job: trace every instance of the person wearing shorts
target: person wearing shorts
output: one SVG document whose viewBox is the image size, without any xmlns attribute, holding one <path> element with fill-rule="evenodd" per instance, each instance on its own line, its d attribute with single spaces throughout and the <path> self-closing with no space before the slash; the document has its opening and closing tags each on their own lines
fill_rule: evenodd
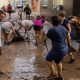
<svg viewBox="0 0 80 80">
<path fill-rule="evenodd" d="M 59 24 L 59 20 L 57 16 L 53 16 L 52 19 L 51 17 L 52 23 L 54 27 L 50 29 L 49 30 L 47 34 L 47 37 L 51 40 L 52 44 L 52 47 L 49 53 L 47 54 L 46 59 L 46 60 L 51 72 L 49 76 L 47 77 L 50 78 L 55 78 L 57 80 L 63 80 L 62 71 L 62 63 L 61 62 L 64 56 L 68 53 L 68 49 L 67 42 L 68 42 L 67 35 L 68 33 L 66 28 Z M 57 68 L 58 74 L 56 74 L 52 61 L 54 60 L 54 64 L 55 63 Z"/>
<path fill-rule="evenodd" d="M 38 15 L 34 21 L 34 28 L 36 40 L 35 46 L 36 45 L 39 43 L 41 43 L 42 35 L 42 31 L 41 33 L 42 27 L 42 23 L 43 25 L 42 18 L 39 16 Z"/>
<path fill-rule="evenodd" d="M 68 19 L 65 17 L 66 15 L 65 11 L 60 11 L 58 14 L 58 16 L 61 22 L 61 25 L 67 29 L 68 33 L 69 39 L 71 39 L 71 27 Z M 68 53 L 69 53 L 70 58 L 69 63 L 71 63 L 75 62 L 75 58 L 73 54 L 71 54 L 73 53 L 69 51 Z M 70 43 L 71 43 L 71 42 L 70 41 Z M 70 46 L 70 45 L 69 44 L 69 46 Z"/>
</svg>

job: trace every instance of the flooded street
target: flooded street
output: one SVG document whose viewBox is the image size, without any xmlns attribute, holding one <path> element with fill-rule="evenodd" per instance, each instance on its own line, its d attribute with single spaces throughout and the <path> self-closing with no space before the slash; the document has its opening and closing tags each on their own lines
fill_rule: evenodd
<svg viewBox="0 0 80 80">
<path fill-rule="evenodd" d="M 0 57 L 0 71 L 3 73 L 0 73 L 0 80 L 47 80 L 47 76 L 49 75 L 49 69 L 47 65 L 45 59 L 46 54 L 47 56 L 47 50 L 45 45 L 43 45 L 35 46 L 35 41 L 32 37 L 31 40 L 31 42 L 29 43 L 23 41 L 21 42 L 12 43 L 11 45 L 7 45 L 3 46 L 3 50 L 2 48 L 3 52 L 2 50 L 3 54 Z M 79 53 L 74 53 L 76 60 L 77 61 L 73 64 L 66 63 L 70 60 L 69 59 L 68 55 L 64 58 L 63 63 L 63 70 L 64 80 L 80 80 L 80 53 L 78 52 Z M 29 34 L 33 35 L 32 32 Z"/>
<path fill-rule="evenodd" d="M 10 45 L 3 45 L 2 50 L 2 55 L 0 57 L 0 80 L 47 80 L 47 77 L 50 73 L 50 71 L 46 63 L 45 58 L 48 52 L 47 53 L 47 49 L 45 45 L 43 45 L 35 46 L 34 32 L 32 31 L 31 30 L 29 34 L 30 38 L 30 43 L 24 41 L 20 42 L 13 43 Z M 69 59 L 70 60 L 68 55 L 65 55 L 67 56 L 63 59 L 62 63 L 63 61 L 63 72 L 64 80 L 80 80 L 80 51 L 75 53 L 74 54 L 76 60 L 75 63 L 71 64 L 68 63 Z M 50 44 L 49 42 L 46 43 Z"/>
</svg>

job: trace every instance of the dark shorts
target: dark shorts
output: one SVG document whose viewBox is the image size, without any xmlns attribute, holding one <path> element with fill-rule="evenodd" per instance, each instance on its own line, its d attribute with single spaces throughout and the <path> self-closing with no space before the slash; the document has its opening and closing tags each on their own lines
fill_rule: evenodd
<svg viewBox="0 0 80 80">
<path fill-rule="evenodd" d="M 13 11 L 8 11 L 9 14 L 13 13 L 11 12 Z"/>
<path fill-rule="evenodd" d="M 66 47 L 62 49 L 51 49 L 51 50 L 46 57 L 46 60 L 52 62 L 54 60 L 55 63 L 58 64 L 60 63 L 63 58 L 68 52 L 68 47 Z"/>
<path fill-rule="evenodd" d="M 34 25 L 34 30 L 40 31 L 42 29 L 41 26 Z"/>
</svg>

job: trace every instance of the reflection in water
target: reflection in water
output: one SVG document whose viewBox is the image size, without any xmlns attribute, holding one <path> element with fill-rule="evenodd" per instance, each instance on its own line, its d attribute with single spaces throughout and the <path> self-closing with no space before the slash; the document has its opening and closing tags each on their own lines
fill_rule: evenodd
<svg viewBox="0 0 80 80">
<path fill-rule="evenodd" d="M 35 76 L 35 68 L 33 64 L 34 63 L 35 57 L 34 55 L 30 57 L 27 58 L 26 57 L 19 57 L 19 58 L 17 58 L 14 61 L 15 72 L 18 72 L 17 76 L 18 75 L 18 77 L 21 77 L 22 76 L 24 79 L 26 76 L 28 76 L 28 78 L 31 78 L 31 76 L 30 73 L 34 73 Z M 16 77 L 16 75 L 13 76 Z M 25 74 L 25 75 L 24 74 Z M 23 75 L 23 76 L 22 76 Z"/>
<path fill-rule="evenodd" d="M 20 71 L 20 70 L 24 71 L 28 71 L 34 69 L 33 63 L 35 58 L 35 56 L 31 57 L 30 59 L 24 58 L 20 57 L 22 58 L 16 58 L 14 61 L 14 66 L 15 64 L 14 68 L 15 66 L 15 71 Z"/>
<path fill-rule="evenodd" d="M 45 59 L 45 57 L 47 53 L 46 47 L 42 45 L 36 46 L 33 44 L 25 42 L 16 42 L 18 43 L 14 43 L 8 46 L 8 45 L 3 46 L 3 53 L 0 57 L 0 71 L 3 71 L 3 74 L 0 74 L 0 80 L 47 80 L 46 78 L 42 79 L 42 77 L 46 77 L 48 76 L 50 72 L 48 71 L 50 71 L 46 64 Z M 63 64 L 65 65 L 64 68 L 63 74 L 65 78 L 65 80 L 70 80 L 66 78 L 69 78 L 69 76 L 72 77 L 74 76 L 75 77 L 79 77 L 80 75 L 80 71 L 78 67 L 77 70 L 73 70 L 77 68 L 76 67 L 80 66 L 79 64 L 80 60 L 79 54 L 74 54 L 77 56 L 75 56 L 77 60 L 76 64 L 74 65 L 73 63 L 70 67 L 70 63 L 69 65 Z M 33 33 L 32 35 L 30 31 L 31 36 L 30 36 L 31 38 L 30 38 L 33 43 L 35 43 L 35 41 L 33 37 L 32 37 Z M 50 42 L 46 42 L 49 43 L 48 46 L 49 49 L 50 47 Z M 65 61 L 68 60 L 68 56 L 67 58 L 66 56 Z M 69 73 L 69 75 L 66 74 Z M 79 73 L 77 74 L 74 73 Z M 73 75 L 72 73 L 73 71 Z"/>
<path fill-rule="evenodd" d="M 5 53 L 1 56 L 0 61 L 1 61 L 0 66 L 1 64 L 0 69 L 4 70 L 5 71 L 3 72 L 9 76 L 11 77 L 9 79 L 5 78 L 6 79 L 1 79 L 0 77 L 0 80 L 10 80 L 8 79 L 12 80 L 34 80 L 38 77 L 44 76 L 45 73 L 47 73 L 47 71 L 45 71 L 46 66 L 45 62 L 44 58 L 45 59 L 43 55 L 44 55 L 44 48 L 41 46 L 36 46 L 33 44 L 25 42 L 17 42 L 19 43 L 14 43 L 8 46 L 4 46 L 4 50 L 3 53 Z M 34 42 L 32 38 L 31 40 Z M 1 77 L 3 78 L 5 76 Z"/>
</svg>

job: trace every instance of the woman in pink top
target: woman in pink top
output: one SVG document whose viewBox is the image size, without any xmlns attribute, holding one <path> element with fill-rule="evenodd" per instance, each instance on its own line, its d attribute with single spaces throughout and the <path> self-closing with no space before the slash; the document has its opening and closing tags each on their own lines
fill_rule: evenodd
<svg viewBox="0 0 80 80">
<path fill-rule="evenodd" d="M 34 28 L 36 40 L 36 45 L 41 42 L 42 36 L 42 32 L 41 34 L 42 30 L 42 26 L 43 22 L 42 24 L 42 18 L 39 16 L 38 15 L 34 21 Z"/>
</svg>

